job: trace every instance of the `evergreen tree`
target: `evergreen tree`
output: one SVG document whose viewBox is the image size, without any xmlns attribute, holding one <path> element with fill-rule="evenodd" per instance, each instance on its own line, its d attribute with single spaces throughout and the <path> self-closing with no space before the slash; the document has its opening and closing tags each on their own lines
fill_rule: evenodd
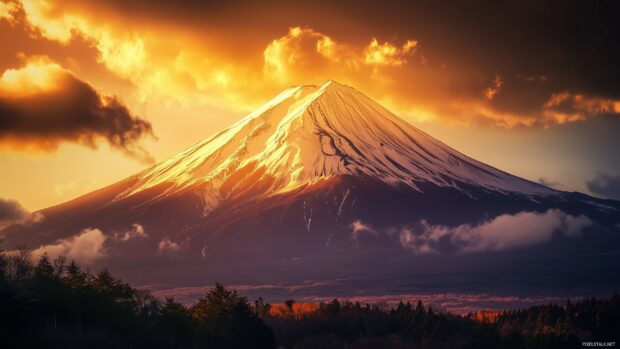
<svg viewBox="0 0 620 349">
<path fill-rule="evenodd" d="M 245 297 L 239 296 L 237 292 L 226 289 L 219 283 L 202 298 L 191 308 L 192 317 L 197 321 L 197 340 L 208 347 L 223 349 L 246 348 L 275 348 L 275 341 L 271 329 L 257 316 L 253 313 Z"/>
</svg>

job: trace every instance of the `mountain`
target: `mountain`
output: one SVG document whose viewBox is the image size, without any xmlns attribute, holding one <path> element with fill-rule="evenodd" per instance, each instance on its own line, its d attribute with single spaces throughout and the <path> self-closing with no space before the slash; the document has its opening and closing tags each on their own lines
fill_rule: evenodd
<svg viewBox="0 0 620 349">
<path fill-rule="evenodd" d="M 4 235 L 7 246 L 30 246 L 51 245 L 89 228 L 101 229 L 106 238 L 104 258 L 101 263 L 126 272 L 127 276 L 145 283 L 185 280 L 227 278 L 234 280 L 271 280 L 268 275 L 280 272 L 304 280 L 309 277 L 384 274 L 385 270 L 409 272 L 429 257 L 410 252 L 432 243 L 439 255 L 447 252 L 445 271 L 450 273 L 466 265 L 454 242 L 471 244 L 459 230 L 472 231 L 498 217 L 522 217 L 526 215 L 560 217 L 559 229 L 570 231 L 571 222 L 588 220 L 601 231 L 613 231 L 620 222 L 618 201 L 596 199 L 583 194 L 558 191 L 504 172 L 462 154 L 402 120 L 354 88 L 330 80 L 318 86 L 310 85 L 289 88 L 257 110 L 231 126 L 165 161 L 123 181 L 63 204 L 40 211 L 45 219 L 39 223 L 8 228 Z M 430 227 L 442 227 L 444 237 L 426 236 Z M 573 240 L 554 241 L 561 247 L 579 240 Z"/>
<path fill-rule="evenodd" d="M 389 184 L 402 184 L 420 191 L 419 183 L 428 183 L 443 187 L 451 187 L 464 192 L 458 185 L 464 182 L 487 190 L 535 195 L 554 194 L 553 190 L 507 174 L 463 155 L 412 126 L 353 88 L 330 81 L 318 86 L 301 86 L 288 89 L 256 111 L 227 129 L 150 169 L 138 175 L 137 183 L 119 197 L 121 199 L 163 183 L 174 183 L 165 195 L 169 195 L 189 187 L 202 186 L 200 190 L 205 202 L 205 213 L 216 207 L 232 193 L 246 191 L 251 184 L 246 180 L 263 182 L 260 195 L 269 196 L 297 189 L 339 175 L 348 175 L 373 178 Z"/>
</svg>

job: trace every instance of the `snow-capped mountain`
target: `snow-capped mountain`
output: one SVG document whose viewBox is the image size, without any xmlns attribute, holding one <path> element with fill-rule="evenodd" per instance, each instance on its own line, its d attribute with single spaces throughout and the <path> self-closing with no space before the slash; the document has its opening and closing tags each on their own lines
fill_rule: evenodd
<svg viewBox="0 0 620 349">
<path fill-rule="evenodd" d="M 583 194 L 558 191 L 509 174 L 463 155 L 401 119 L 354 88 L 330 80 L 318 86 L 301 86 L 289 88 L 257 110 L 231 126 L 163 162 L 120 182 L 41 212 L 45 219 L 40 222 L 11 227 L 3 232 L 4 248 L 50 246 L 67 246 L 89 227 L 100 230 L 98 262 L 137 282 L 167 282 L 174 285 L 198 278 L 253 281 L 271 276 L 307 278 L 328 273 L 342 278 L 356 274 L 408 272 L 420 266 L 421 257 L 409 253 L 430 248 L 429 240 L 438 251 L 451 251 L 464 242 L 466 251 L 478 251 L 483 247 L 544 243 L 563 230 L 575 237 L 586 226 L 609 232 L 620 225 L 620 202 L 597 199 Z M 494 234 L 506 234 L 527 217 L 543 222 L 524 224 L 523 236 L 511 235 L 509 240 L 493 240 Z M 468 264 L 445 257 L 432 263 L 432 269 L 444 264 L 445 272 L 449 273 Z M 615 246 L 617 237 L 599 246 Z M 577 260 L 572 251 L 566 258 Z"/>
<path fill-rule="evenodd" d="M 201 186 L 200 195 L 204 198 L 206 213 L 236 191 L 243 190 L 257 182 L 269 183 L 262 188 L 260 195 L 267 196 L 290 191 L 338 175 L 369 177 L 391 184 L 403 184 L 421 192 L 420 182 L 463 190 L 461 184 L 469 184 L 481 189 L 502 192 L 512 192 L 527 195 L 547 195 L 555 193 L 551 189 L 516 177 L 469 158 L 426 134 L 393 114 L 354 88 L 330 80 L 319 86 L 310 85 L 289 88 L 253 113 L 226 129 L 152 168 L 138 175 L 137 182 L 117 198 L 121 199 L 164 183 L 172 183 L 164 195 L 169 195 L 192 186 Z"/>
</svg>

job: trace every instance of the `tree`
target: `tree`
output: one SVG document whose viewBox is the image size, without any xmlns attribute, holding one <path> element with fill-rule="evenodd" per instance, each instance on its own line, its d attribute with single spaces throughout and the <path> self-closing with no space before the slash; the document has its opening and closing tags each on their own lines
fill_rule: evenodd
<svg viewBox="0 0 620 349">
<path fill-rule="evenodd" d="M 258 316 L 262 318 L 264 318 L 268 316 L 270 312 L 271 306 L 269 303 L 264 302 L 263 298 L 259 297 L 255 302 L 253 308 L 253 312 Z"/>
<path fill-rule="evenodd" d="M 166 343 L 171 347 L 178 347 L 190 343 L 194 325 L 192 317 L 188 309 L 182 304 L 177 302 L 171 297 L 167 297 L 160 309 L 160 316 L 158 326 L 158 332 L 163 338 Z"/>
<path fill-rule="evenodd" d="M 226 290 L 221 284 L 216 283 L 215 287 L 211 290 L 191 308 L 192 317 L 197 321 L 196 337 L 200 343 L 208 347 L 221 349 L 248 348 L 275 348 L 275 341 L 271 330 L 251 309 L 246 298 L 241 296 L 235 291 Z"/>
<path fill-rule="evenodd" d="M 295 300 L 291 299 L 287 300 L 284 303 L 288 309 L 292 312 L 293 310 L 293 305 L 295 304 Z"/>
</svg>

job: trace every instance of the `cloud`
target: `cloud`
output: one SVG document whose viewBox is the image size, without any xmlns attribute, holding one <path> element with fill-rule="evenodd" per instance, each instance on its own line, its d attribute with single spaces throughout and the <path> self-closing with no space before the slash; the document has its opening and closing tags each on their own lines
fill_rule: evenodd
<svg viewBox="0 0 620 349">
<path fill-rule="evenodd" d="M 42 246 L 31 252 L 35 259 L 39 258 L 45 253 L 52 258 L 63 256 L 69 259 L 82 263 L 89 264 L 105 256 L 104 244 L 107 238 L 99 229 L 88 228 L 73 236 L 66 239 L 60 239 L 54 244 Z"/>
<path fill-rule="evenodd" d="M 496 74 L 494 79 L 492 82 L 491 86 L 490 86 L 483 90 L 483 94 L 487 99 L 492 100 L 495 96 L 496 94 L 500 92 L 501 88 L 503 85 L 503 81 L 500 76 L 499 74 Z"/>
<path fill-rule="evenodd" d="M 418 254 L 446 252 L 451 253 L 467 253 L 485 251 L 496 251 L 531 245 L 539 244 L 550 240 L 555 233 L 568 237 L 572 237 L 580 235 L 583 229 L 591 225 L 592 221 L 587 216 L 573 216 L 556 209 L 551 209 L 543 213 L 531 212 L 523 212 L 512 215 L 505 214 L 477 225 L 466 224 L 453 227 L 438 225 L 432 225 L 422 221 L 420 229 L 410 228 L 403 228 L 400 233 L 400 241 L 402 246 L 409 249 Z"/>
<path fill-rule="evenodd" d="M 175 252 L 180 250 L 182 246 L 181 245 L 183 244 L 180 244 L 169 239 L 170 238 L 166 238 L 162 240 L 158 243 L 158 248 L 160 252 L 166 251 L 170 251 Z"/>
<path fill-rule="evenodd" d="M 359 73 L 363 66 L 401 66 L 407 63 L 409 57 L 413 56 L 418 47 L 418 41 L 411 39 L 407 40 L 399 46 L 391 42 L 380 43 L 376 38 L 372 38 L 367 46 L 363 48 L 358 48 L 353 45 L 342 43 L 323 33 L 308 27 L 291 27 L 287 34 L 272 41 L 265 49 L 263 53 L 265 75 L 273 79 L 289 81 L 303 75 L 318 71 L 323 72 L 336 70 L 340 73 L 346 72 L 351 73 L 355 72 Z"/>
<path fill-rule="evenodd" d="M 401 66 L 407 63 L 407 57 L 411 56 L 415 53 L 418 46 L 418 41 L 414 40 L 408 40 L 400 47 L 394 45 L 394 44 L 387 42 L 380 44 L 376 38 L 373 38 L 368 46 L 364 50 L 364 63 L 370 65 L 382 65 Z"/>
<path fill-rule="evenodd" d="M 112 148 L 119 150 L 130 156 L 146 162 L 152 162 L 153 158 L 137 143 L 143 136 L 152 135 L 151 123 L 135 116 L 115 97 L 102 95 L 89 84 L 80 80 L 57 64 L 44 57 L 33 57 L 20 69 L 7 69 L 0 77 L 0 146 L 15 148 L 35 148 L 49 151 L 57 149 L 59 144 L 67 142 L 82 144 L 95 149 L 100 140 L 107 142 Z"/>
<path fill-rule="evenodd" d="M 263 52 L 264 65 L 263 70 L 265 76 L 276 81 L 287 81 L 298 78 L 307 69 L 315 69 L 319 71 L 328 71 L 339 65 L 342 69 L 357 70 L 363 62 L 361 56 L 351 47 L 338 42 L 329 36 L 308 27 L 291 27 L 287 34 L 271 41 L 265 48 Z"/>
<path fill-rule="evenodd" d="M 584 95 L 567 92 L 553 93 L 544 106 L 544 112 L 547 118 L 552 122 L 560 124 L 568 122 L 581 121 L 593 116 L 608 114 L 620 114 L 620 99 L 608 99 L 593 97 L 589 97 Z"/>
<path fill-rule="evenodd" d="M 43 219 L 43 215 L 39 213 L 31 213 L 24 208 L 16 200 L 6 199 L 0 198 L 0 228 L 4 227 L 11 224 L 20 223 L 39 222 Z"/>
<path fill-rule="evenodd" d="M 597 195 L 612 199 L 620 200 L 620 175 L 612 175 L 605 173 L 599 173 L 595 178 L 586 182 L 587 189 L 594 194 Z"/>
<path fill-rule="evenodd" d="M 396 113 L 414 120 L 465 124 L 475 123 L 490 127 L 546 127 L 583 120 L 609 113 L 619 115 L 620 88 L 615 77 L 620 75 L 620 67 L 617 63 L 620 46 L 614 35 L 619 29 L 619 4 L 612 2 L 585 2 L 575 11 L 572 5 L 528 1 L 512 2 L 469 2 L 456 7 L 450 1 L 425 2 L 395 1 L 389 6 L 378 7 L 372 1 L 358 1 L 354 7 L 339 2 L 285 3 L 259 5 L 234 1 L 215 5 L 209 2 L 188 2 L 181 6 L 161 0 L 87 2 L 71 0 L 22 1 L 0 10 L 0 18 L 22 18 L 30 34 L 68 46 L 74 41 L 82 40 L 96 50 L 97 61 L 115 75 L 130 82 L 141 102 L 150 98 L 188 104 L 209 104 L 235 111 L 249 111 L 285 87 L 334 79 L 358 87 L 374 99 L 383 101 Z M 472 23 L 470 18 L 489 19 Z M 373 13 L 373 21 L 368 21 L 368 13 Z M 172 35 L 178 40 L 167 40 Z"/>
<path fill-rule="evenodd" d="M 356 220 L 351 224 L 352 232 L 355 236 L 361 232 L 367 231 L 368 232 L 373 232 L 373 230 L 370 226 L 365 224 L 361 221 L 360 220 Z"/>
<path fill-rule="evenodd" d="M 4 19 L 12 23 L 15 21 L 15 13 L 18 12 L 18 6 L 16 3 L 12 2 L 0 2 L 0 19 Z"/>
<path fill-rule="evenodd" d="M 124 234 L 115 234 L 115 237 L 119 238 L 122 241 L 128 241 L 137 238 L 147 238 L 148 236 L 143 226 L 137 223 L 132 224 L 132 228 L 124 232 Z"/>
<path fill-rule="evenodd" d="M 543 213 L 533 212 L 522 212 L 512 215 L 504 214 L 476 225 L 466 224 L 456 226 L 432 225 L 425 221 L 421 221 L 417 224 L 403 227 L 393 227 L 381 230 L 372 229 L 367 225 L 358 221 L 352 224 L 352 233 L 354 241 L 359 245 L 375 246 L 379 245 L 405 248 L 416 254 L 443 253 L 470 253 L 486 251 L 497 251 L 538 244 L 550 241 L 554 235 L 569 237 L 579 236 L 584 229 L 592 224 L 591 220 L 584 215 L 573 216 L 556 209 L 550 209 Z"/>
<path fill-rule="evenodd" d="M 0 198 L 0 224 L 8 223 L 9 222 L 20 221 L 26 219 L 30 216 L 30 213 L 21 206 L 18 202 L 14 200 L 4 199 Z"/>
<path fill-rule="evenodd" d="M 131 84 L 132 92 L 131 97 L 142 103 L 152 99 L 166 104 L 179 103 L 185 106 L 200 106 L 209 105 L 219 107 L 225 106 L 235 111 L 251 109 L 266 97 L 265 85 L 256 86 L 256 81 L 261 78 L 256 69 L 248 69 L 245 63 L 222 56 L 218 51 L 204 48 L 221 46 L 199 33 L 182 31 L 176 26 L 163 27 L 161 22 L 154 23 L 148 20 L 135 21 L 136 17 L 119 18 L 118 8 L 98 7 L 70 1 L 34 1 L 22 0 L 19 4 L 23 25 L 32 37 L 54 41 L 68 47 L 76 42 L 83 42 L 96 51 L 96 61 L 106 68 L 109 73 Z M 178 40 L 161 40 L 173 34 Z"/>
</svg>

